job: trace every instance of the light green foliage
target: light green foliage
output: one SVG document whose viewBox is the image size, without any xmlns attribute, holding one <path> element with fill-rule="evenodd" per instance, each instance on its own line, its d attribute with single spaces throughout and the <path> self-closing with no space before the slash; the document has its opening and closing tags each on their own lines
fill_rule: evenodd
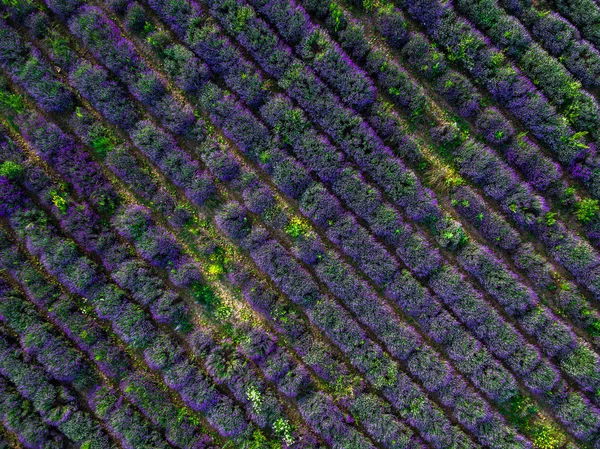
<svg viewBox="0 0 600 449">
<path fill-rule="evenodd" d="M 257 429 L 253 433 L 250 441 L 244 442 L 242 446 L 243 449 L 281 449 L 281 444 L 277 442 L 269 441 L 265 435 L 260 431 L 262 430 Z"/>
<path fill-rule="evenodd" d="M 110 138 L 104 135 L 99 135 L 91 138 L 90 144 L 98 156 L 104 158 L 108 152 L 114 149 L 114 145 Z"/>
<path fill-rule="evenodd" d="M 21 95 L 15 94 L 4 90 L 0 90 L 0 106 L 8 109 L 18 114 L 22 112 L 24 107 L 23 98 Z"/>
<path fill-rule="evenodd" d="M 543 449 L 557 449 L 563 446 L 566 440 L 565 435 L 553 424 L 544 421 L 540 421 L 535 423 L 532 430 L 533 439 L 533 443 L 536 448 Z"/>
<path fill-rule="evenodd" d="M 330 9 L 331 16 L 334 22 L 334 30 L 337 32 L 339 28 L 340 22 L 340 20 L 342 16 L 342 12 L 339 6 L 336 2 L 331 2 L 329 6 L 329 11 Z"/>
<path fill-rule="evenodd" d="M 217 308 L 215 312 L 215 317 L 221 320 L 225 320 L 229 318 L 230 317 L 232 313 L 232 309 L 228 306 L 224 304 L 220 304 Z"/>
<path fill-rule="evenodd" d="M 195 300 L 202 304 L 210 306 L 210 305 L 214 305 L 218 302 L 217 298 L 215 294 L 209 286 L 201 283 L 197 282 L 192 285 L 191 290 L 193 296 Z"/>
<path fill-rule="evenodd" d="M 568 144 L 574 148 L 583 149 L 587 149 L 588 145 L 582 139 L 589 133 L 586 131 L 582 131 L 574 134 L 570 137 L 562 137 L 560 140 Z"/>
<path fill-rule="evenodd" d="M 31 0 L 2 0 L 2 4 L 9 7 L 15 8 L 20 7 L 24 5 L 32 3 L 31 2 Z"/>
<path fill-rule="evenodd" d="M 389 89 L 389 93 L 392 95 L 400 96 L 402 93 L 402 91 L 398 88 L 394 87 L 390 87 Z"/>
<path fill-rule="evenodd" d="M 293 238 L 296 238 L 302 235 L 306 235 L 310 229 L 308 225 L 301 219 L 297 217 L 293 217 L 290 221 L 285 227 L 285 232 Z"/>
<path fill-rule="evenodd" d="M 236 10 L 235 18 L 233 21 L 233 29 L 235 32 L 239 32 L 243 30 L 246 26 L 246 22 L 253 17 L 254 17 L 254 13 L 253 9 L 249 6 L 243 6 Z"/>
<path fill-rule="evenodd" d="M 59 34 L 59 32 L 53 29 L 51 33 L 47 39 L 52 52 L 54 55 L 60 58 L 68 58 L 71 54 L 71 50 L 69 46 L 69 42 L 66 38 Z"/>
<path fill-rule="evenodd" d="M 275 434 L 283 440 L 286 444 L 290 445 L 294 443 L 294 439 L 292 433 L 292 427 L 288 420 L 283 418 L 279 418 L 274 422 L 273 427 Z"/>
<path fill-rule="evenodd" d="M 473 54 L 475 53 L 476 48 L 480 46 L 481 44 L 477 38 L 472 33 L 465 33 L 461 35 L 459 46 L 456 49 L 448 48 L 447 58 L 451 61 L 460 61 L 469 68 L 473 68 L 474 66 Z"/>
<path fill-rule="evenodd" d="M 158 52 L 160 53 L 169 45 L 171 41 L 168 35 L 163 31 L 157 31 L 153 32 L 146 37 L 147 42 Z"/>
<path fill-rule="evenodd" d="M 143 35 L 147 35 L 154 32 L 156 29 L 156 27 L 151 23 L 147 21 L 144 24 L 142 31 Z"/>
<path fill-rule="evenodd" d="M 50 193 L 52 200 L 52 204 L 59 209 L 61 213 L 65 214 L 67 209 L 67 202 L 65 198 L 61 196 L 57 191 L 51 190 Z"/>
<path fill-rule="evenodd" d="M 225 252 L 224 248 L 218 247 L 209 257 L 209 262 L 207 266 L 207 270 L 210 277 L 217 278 L 223 274 L 227 271 L 227 266 L 229 263 L 229 259 Z"/>
<path fill-rule="evenodd" d="M 556 219 L 557 213 L 553 212 L 548 212 L 545 216 L 545 223 L 549 226 L 551 226 L 555 224 L 556 223 Z"/>
<path fill-rule="evenodd" d="M 594 320 L 588 327 L 588 332 L 593 336 L 600 336 L 600 320 Z"/>
<path fill-rule="evenodd" d="M 575 215 L 582 223 L 586 223 L 590 221 L 595 217 L 599 210 L 598 200 L 589 198 L 587 198 L 580 201 L 576 206 Z"/>
<path fill-rule="evenodd" d="M 23 167 L 19 164 L 11 161 L 4 161 L 0 166 L 0 175 L 12 180 L 17 179 L 22 175 L 24 171 Z"/>
<path fill-rule="evenodd" d="M 247 388 L 246 395 L 248 399 L 252 404 L 252 408 L 256 411 L 258 411 L 261 409 L 264 400 L 261 393 L 256 387 L 257 386 L 252 385 Z"/>
</svg>

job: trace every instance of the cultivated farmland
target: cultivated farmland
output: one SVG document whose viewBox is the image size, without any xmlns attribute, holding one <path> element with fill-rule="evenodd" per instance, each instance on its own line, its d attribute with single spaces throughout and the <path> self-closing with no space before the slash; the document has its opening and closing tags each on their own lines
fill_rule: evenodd
<svg viewBox="0 0 600 449">
<path fill-rule="evenodd" d="M 0 0 L 0 448 L 47 449 L 600 449 L 600 0 Z"/>
</svg>

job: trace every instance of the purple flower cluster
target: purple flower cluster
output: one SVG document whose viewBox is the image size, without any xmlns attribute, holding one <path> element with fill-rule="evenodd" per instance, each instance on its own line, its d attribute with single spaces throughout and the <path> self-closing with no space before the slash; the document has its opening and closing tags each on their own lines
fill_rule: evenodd
<svg viewBox="0 0 600 449">
<path fill-rule="evenodd" d="M 13 80 L 22 86 L 42 108 L 49 112 L 65 112 L 71 109 L 73 104 L 73 95 L 56 77 L 51 71 L 47 63 L 38 50 L 23 42 L 19 35 L 2 20 L 0 24 L 0 64 L 4 70 L 8 72 Z"/>
</svg>

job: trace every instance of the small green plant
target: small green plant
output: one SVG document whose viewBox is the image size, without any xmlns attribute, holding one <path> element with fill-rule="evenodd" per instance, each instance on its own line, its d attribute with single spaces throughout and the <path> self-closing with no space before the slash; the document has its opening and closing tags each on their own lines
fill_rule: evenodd
<svg viewBox="0 0 600 449">
<path fill-rule="evenodd" d="M 0 93 L 0 105 L 18 114 L 22 112 L 24 107 L 23 96 L 6 91 L 2 90 Z"/>
<path fill-rule="evenodd" d="M 104 158 L 106 154 L 114 149 L 114 145 L 110 138 L 104 135 L 99 135 L 92 138 L 90 144 L 96 153 L 99 157 Z"/>
<path fill-rule="evenodd" d="M 575 148 L 586 149 L 588 148 L 588 145 L 584 143 L 582 139 L 589 133 L 586 131 L 582 131 L 574 134 L 570 137 L 563 137 L 562 136 L 561 141 L 567 143 Z"/>
<path fill-rule="evenodd" d="M 224 249 L 219 247 L 209 256 L 209 262 L 207 269 L 209 276 L 214 277 L 219 277 L 227 271 L 226 267 L 229 262 L 229 260 L 226 256 Z"/>
<path fill-rule="evenodd" d="M 576 193 L 577 193 L 575 188 L 571 187 L 568 187 L 564 192 L 560 200 L 563 205 L 566 204 L 573 204 L 576 202 L 577 198 Z"/>
<path fill-rule="evenodd" d="M 254 431 L 250 440 L 243 443 L 242 449 L 281 449 L 281 444 L 278 442 L 269 441 L 265 435 L 261 432 L 262 431 L 258 429 Z M 228 446 L 224 446 L 223 449 L 224 449 Z"/>
<path fill-rule="evenodd" d="M 249 6 L 243 6 L 236 11 L 235 18 L 232 25 L 234 32 L 241 32 L 245 28 L 246 22 L 254 16 L 254 10 Z"/>
<path fill-rule="evenodd" d="M 144 24 L 142 31 L 142 34 L 145 36 L 155 31 L 156 29 L 156 27 L 151 23 L 147 21 Z"/>
<path fill-rule="evenodd" d="M 496 67 L 498 67 L 502 65 L 505 59 L 505 57 L 503 53 L 502 52 L 498 52 L 494 54 L 491 59 L 492 64 Z"/>
<path fill-rule="evenodd" d="M 66 38 L 59 34 L 59 32 L 55 30 L 52 30 L 51 34 L 48 38 L 49 43 L 52 50 L 53 54 L 60 58 L 68 58 L 71 54 L 71 50 L 69 46 L 69 42 Z"/>
<path fill-rule="evenodd" d="M 163 31 L 158 30 L 150 34 L 146 37 L 147 42 L 152 46 L 155 51 L 162 55 L 164 50 L 170 43 L 170 39 L 168 35 Z"/>
<path fill-rule="evenodd" d="M 596 199 L 587 198 L 582 200 L 576 205 L 575 214 L 579 221 L 583 223 L 587 223 L 591 221 L 595 217 L 598 212 L 600 208 Z"/>
<path fill-rule="evenodd" d="M 221 276 L 224 272 L 224 267 L 219 263 L 211 263 L 208 267 L 207 271 L 210 276 L 216 277 Z"/>
<path fill-rule="evenodd" d="M 394 87 L 390 87 L 389 89 L 389 93 L 392 95 L 400 96 L 402 93 L 402 91 L 398 88 Z"/>
<path fill-rule="evenodd" d="M 600 320 L 594 320 L 588 327 L 588 332 L 593 336 L 600 336 Z"/>
<path fill-rule="evenodd" d="M 297 238 L 302 235 L 306 235 L 310 229 L 306 223 L 301 219 L 297 217 L 292 217 L 289 223 L 284 228 L 285 232 L 293 238 Z"/>
<path fill-rule="evenodd" d="M 217 308 L 215 312 L 215 317 L 221 320 L 225 320 L 229 318 L 230 317 L 232 313 L 232 309 L 228 306 L 224 304 L 220 304 Z"/>
<path fill-rule="evenodd" d="M 540 420 L 534 424 L 532 431 L 533 439 L 533 443 L 536 448 L 543 449 L 557 449 L 563 446 L 566 439 L 565 435 L 553 424 Z"/>
<path fill-rule="evenodd" d="M 217 298 L 215 294 L 211 288 L 207 285 L 199 282 L 195 282 L 191 287 L 192 294 L 195 300 L 202 304 L 207 305 L 213 305 L 217 303 Z"/>
<path fill-rule="evenodd" d="M 356 385 L 360 383 L 360 378 L 353 378 L 349 376 L 340 375 L 331 385 L 332 390 L 335 397 L 339 399 L 350 398 L 354 398 L 354 390 Z"/>
<path fill-rule="evenodd" d="M 24 171 L 23 167 L 19 164 L 12 161 L 4 161 L 0 166 L 0 175 L 8 178 L 9 179 L 13 180 L 17 179 L 21 177 Z"/>
<path fill-rule="evenodd" d="M 275 434 L 279 437 L 288 445 L 294 444 L 294 439 L 292 433 L 293 430 L 291 424 L 285 418 L 279 418 L 274 422 L 273 427 Z"/>
<path fill-rule="evenodd" d="M 255 412 L 259 411 L 263 404 L 264 399 L 263 399 L 262 395 L 255 385 L 251 385 L 253 386 L 248 387 L 246 393 L 248 400 L 252 403 L 252 407 Z"/>
<path fill-rule="evenodd" d="M 330 9 L 331 16 L 334 22 L 334 31 L 337 32 L 339 28 L 340 22 L 340 20 L 342 16 L 342 12 L 339 6 L 336 2 L 331 2 L 329 6 L 329 11 Z"/>
<path fill-rule="evenodd" d="M 261 163 L 265 164 L 269 162 L 271 158 L 271 153 L 267 150 L 263 150 L 265 151 L 261 151 L 258 156 Z"/>
<path fill-rule="evenodd" d="M 510 399 L 506 405 L 507 409 L 507 414 L 509 421 L 521 429 L 528 428 L 532 420 L 537 416 L 538 410 L 531 398 L 518 394 L 511 399 Z"/>
<path fill-rule="evenodd" d="M 557 213 L 555 212 L 548 212 L 545 216 L 545 221 L 546 225 L 551 226 L 555 224 L 556 223 L 556 219 Z"/>
<path fill-rule="evenodd" d="M 57 192 L 53 190 L 50 193 L 52 201 L 52 202 L 56 208 L 57 207 L 61 213 L 65 214 L 67 209 L 67 202 L 65 198 L 63 197 Z"/>
<path fill-rule="evenodd" d="M 473 68 L 474 64 L 473 55 L 475 51 L 481 44 L 473 34 L 469 33 L 466 33 L 461 35 L 460 41 L 457 48 L 453 49 L 447 46 L 448 54 L 448 60 L 453 61 L 460 61 L 469 68 Z"/>
</svg>

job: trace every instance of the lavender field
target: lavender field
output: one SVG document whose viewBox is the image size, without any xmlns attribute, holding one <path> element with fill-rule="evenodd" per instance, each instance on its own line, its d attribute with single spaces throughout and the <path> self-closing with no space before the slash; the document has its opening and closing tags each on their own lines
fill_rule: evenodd
<svg viewBox="0 0 600 449">
<path fill-rule="evenodd" d="M 600 0 L 0 0 L 0 448 L 157 449 L 600 449 Z"/>
</svg>

